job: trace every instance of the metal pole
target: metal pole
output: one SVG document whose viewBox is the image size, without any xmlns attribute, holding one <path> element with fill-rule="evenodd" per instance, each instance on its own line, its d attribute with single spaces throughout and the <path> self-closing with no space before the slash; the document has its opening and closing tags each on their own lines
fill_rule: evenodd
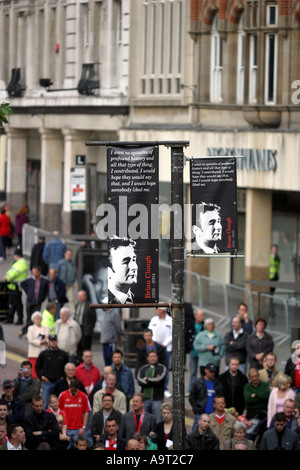
<svg viewBox="0 0 300 470">
<path fill-rule="evenodd" d="M 173 410 L 173 442 L 174 450 L 184 450 L 185 434 L 185 416 L 184 357 L 185 353 L 184 334 L 184 326 L 185 322 L 184 313 L 184 217 L 183 210 L 184 206 L 183 195 L 184 184 L 183 179 L 184 160 L 183 149 L 175 146 L 171 148 L 171 201 L 172 205 L 175 209 L 172 215 L 172 228 L 171 232 L 172 250 L 172 300 L 173 304 L 172 315 L 172 384 Z M 176 206 L 180 213 L 176 212 Z"/>
</svg>

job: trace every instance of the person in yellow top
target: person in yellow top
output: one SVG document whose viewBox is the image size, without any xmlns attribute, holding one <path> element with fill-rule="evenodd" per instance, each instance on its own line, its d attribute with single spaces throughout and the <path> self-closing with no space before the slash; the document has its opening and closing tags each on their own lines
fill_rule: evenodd
<svg viewBox="0 0 300 470">
<path fill-rule="evenodd" d="M 55 318 L 56 306 L 54 303 L 50 302 L 46 305 L 46 307 L 42 314 L 42 320 L 41 325 L 45 327 L 48 327 L 50 331 L 50 335 L 55 333 Z"/>
<path fill-rule="evenodd" d="M 22 291 L 18 283 L 27 277 L 29 267 L 27 261 L 23 256 L 22 251 L 19 246 L 17 247 L 14 254 L 14 262 L 11 267 L 7 272 L 4 277 L 4 279 L 7 283 L 9 299 L 9 307 L 6 320 L 2 323 L 13 323 L 14 315 L 16 311 L 18 316 L 17 324 L 23 324 L 23 314 Z"/>
</svg>

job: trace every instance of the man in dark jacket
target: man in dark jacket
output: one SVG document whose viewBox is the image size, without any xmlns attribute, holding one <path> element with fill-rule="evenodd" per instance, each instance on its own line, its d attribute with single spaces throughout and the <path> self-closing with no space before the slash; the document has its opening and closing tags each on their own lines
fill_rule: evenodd
<svg viewBox="0 0 300 470">
<path fill-rule="evenodd" d="M 105 423 L 106 423 L 105 419 L 115 419 L 118 425 L 120 424 L 122 418 L 122 414 L 120 411 L 113 409 L 114 401 L 114 396 L 109 393 L 105 393 L 102 398 L 102 409 L 93 414 L 91 426 L 91 431 L 93 438 L 95 442 L 99 441 L 101 436 L 105 433 Z"/>
<path fill-rule="evenodd" d="M 137 359 L 135 369 L 135 377 L 137 377 L 138 371 L 142 365 L 147 364 L 147 354 L 151 349 L 157 352 L 159 359 L 159 363 L 165 365 L 167 364 L 166 360 L 165 347 L 154 341 L 153 340 L 153 334 L 152 329 L 146 328 L 143 333 L 145 343 L 138 349 L 137 354 Z"/>
<path fill-rule="evenodd" d="M 25 417 L 23 425 L 26 436 L 26 445 L 29 450 L 36 450 L 40 443 L 48 443 L 52 449 L 56 441 L 59 437 L 59 429 L 57 420 L 55 414 L 45 411 L 44 410 L 44 401 L 40 395 L 36 395 L 32 400 L 32 413 Z"/>
<path fill-rule="evenodd" d="M 53 393 L 54 387 L 56 383 L 60 378 L 64 377 L 64 372 L 65 366 L 68 362 L 69 358 L 68 353 L 57 346 L 57 335 L 50 335 L 48 339 L 49 344 L 49 348 L 45 350 L 41 351 L 37 359 L 35 367 L 36 373 L 38 377 L 42 383 L 42 394 L 46 409 L 48 406 L 48 399 L 49 395 Z"/>
<path fill-rule="evenodd" d="M 96 321 L 96 311 L 89 308 L 89 304 L 87 300 L 87 293 L 83 290 L 79 290 L 77 296 L 78 303 L 75 308 L 75 313 L 74 318 L 79 324 L 81 328 L 82 336 L 78 344 L 77 349 L 77 353 L 79 357 L 82 357 L 83 351 L 87 350 L 91 350 L 92 344 L 92 340 L 93 332 Z"/>
<path fill-rule="evenodd" d="M 212 363 L 208 363 L 205 368 L 205 375 L 195 380 L 191 388 L 189 397 L 189 401 L 192 407 L 193 411 L 195 415 L 195 419 L 193 427 L 193 431 L 197 428 L 200 415 L 204 413 L 210 414 L 214 411 L 214 407 L 213 400 L 215 395 L 223 395 L 223 388 L 221 383 L 219 379 L 215 377 L 216 370 L 216 366 Z"/>
<path fill-rule="evenodd" d="M 55 320 L 59 319 L 59 313 L 64 304 L 68 302 L 68 298 L 66 296 L 66 288 L 65 284 L 57 275 L 56 269 L 52 268 L 49 271 L 49 280 L 50 278 L 49 287 L 49 301 L 55 303 L 56 307 Z"/>
<path fill-rule="evenodd" d="M 162 417 L 161 418 L 160 408 L 163 402 L 164 396 L 164 386 L 167 370 L 166 366 L 158 362 L 158 354 L 154 351 L 150 351 L 147 355 L 148 363 L 140 368 L 138 372 L 137 379 L 138 383 L 141 387 L 141 391 L 144 395 L 145 399 L 145 410 L 152 414 L 156 417 L 156 422 L 161 421 Z"/>
<path fill-rule="evenodd" d="M 299 437 L 297 433 L 286 428 L 286 418 L 284 412 L 274 414 L 274 423 L 275 427 L 264 432 L 261 442 L 260 446 L 260 450 L 299 450 Z"/>
<path fill-rule="evenodd" d="M 41 310 L 42 303 L 45 301 L 48 295 L 48 287 L 49 283 L 48 279 L 41 275 L 41 268 L 38 266 L 34 266 L 32 269 L 32 276 L 26 279 L 19 284 L 21 288 L 26 294 L 26 316 L 27 314 L 26 325 L 21 330 L 23 335 L 27 332 L 28 326 L 32 324 L 31 316 L 35 312 Z"/>
<path fill-rule="evenodd" d="M 43 256 L 43 252 L 45 245 L 45 237 L 41 236 L 40 236 L 37 243 L 32 247 L 31 255 L 30 260 L 30 267 L 31 271 L 34 266 L 40 266 L 42 275 L 47 276 L 48 272 L 48 264 L 44 262 Z"/>
<path fill-rule="evenodd" d="M 232 320 L 232 329 L 226 333 L 224 337 L 225 353 L 225 363 L 228 367 L 230 358 L 233 356 L 237 357 L 239 360 L 239 368 L 244 375 L 246 372 L 246 366 L 247 354 L 246 343 L 248 335 L 243 329 L 241 320 L 239 316 L 235 316 Z"/>
<path fill-rule="evenodd" d="M 239 359 L 233 356 L 229 361 L 229 369 L 222 374 L 219 375 L 219 379 L 223 387 L 226 406 L 228 408 L 234 407 L 240 415 L 243 413 L 245 407 L 244 390 L 244 386 L 248 383 L 248 379 L 246 375 L 242 373 L 239 369 Z"/>
<path fill-rule="evenodd" d="M 211 430 L 209 426 L 210 424 L 210 417 L 205 413 L 199 417 L 198 423 L 198 427 L 193 431 L 186 436 L 185 441 L 185 450 L 219 450 L 219 440 Z"/>
</svg>

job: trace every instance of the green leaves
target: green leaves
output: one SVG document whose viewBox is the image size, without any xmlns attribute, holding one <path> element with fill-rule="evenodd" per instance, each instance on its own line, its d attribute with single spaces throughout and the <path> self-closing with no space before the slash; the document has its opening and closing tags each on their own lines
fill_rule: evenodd
<svg viewBox="0 0 300 470">
<path fill-rule="evenodd" d="M 14 113 L 13 112 L 8 103 L 3 102 L 3 103 L 0 104 L 0 127 L 3 127 L 4 122 L 6 125 L 8 122 L 8 121 L 6 117 Z"/>
</svg>

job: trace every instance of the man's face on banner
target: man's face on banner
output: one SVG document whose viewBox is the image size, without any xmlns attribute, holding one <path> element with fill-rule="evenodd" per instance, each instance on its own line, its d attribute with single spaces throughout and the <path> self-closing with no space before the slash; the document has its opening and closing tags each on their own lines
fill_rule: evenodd
<svg viewBox="0 0 300 470">
<path fill-rule="evenodd" d="M 138 270 L 137 259 L 135 251 L 132 245 L 126 246 L 121 246 L 116 249 L 112 249 L 110 253 L 111 267 L 111 271 L 110 275 L 111 279 L 115 286 L 120 288 L 122 286 L 127 285 L 129 286 L 137 283 L 137 274 Z"/>
<path fill-rule="evenodd" d="M 222 230 L 221 219 L 219 211 L 215 210 L 209 210 L 200 214 L 199 220 L 200 218 L 201 227 L 199 228 L 199 232 L 195 233 L 196 237 L 197 242 L 197 236 L 201 237 L 202 240 L 211 242 L 215 242 L 222 239 Z"/>
</svg>

